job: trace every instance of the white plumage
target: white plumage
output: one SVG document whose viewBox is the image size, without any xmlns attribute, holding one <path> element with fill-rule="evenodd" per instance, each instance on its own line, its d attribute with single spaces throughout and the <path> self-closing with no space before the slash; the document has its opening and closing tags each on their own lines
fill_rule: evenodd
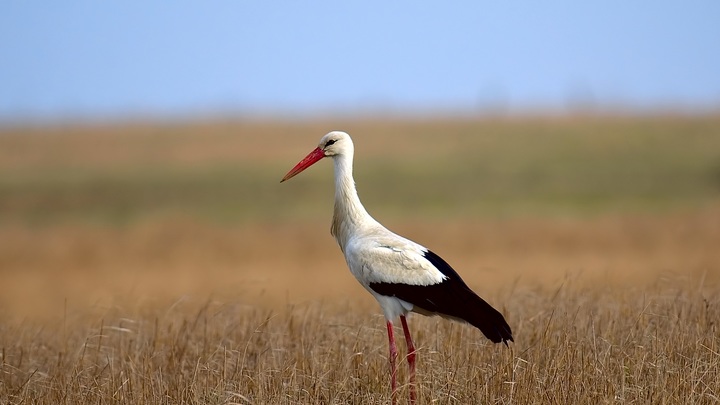
<svg viewBox="0 0 720 405">
<path fill-rule="evenodd" d="M 395 360 L 397 353 L 393 331 L 393 320 L 400 318 L 408 347 L 408 360 L 410 368 L 410 399 L 413 404 L 416 399 L 414 379 L 415 371 L 415 350 L 407 325 L 405 316 L 412 311 L 427 315 L 438 315 L 452 319 L 467 322 L 477 327 L 494 343 L 512 341 L 511 329 L 502 315 L 474 293 L 445 261 L 426 248 L 390 231 L 369 215 L 359 200 L 352 174 L 354 146 L 349 135 L 339 131 L 333 131 L 322 137 L 318 147 L 292 169 L 281 181 L 288 180 L 324 157 L 330 157 L 334 160 L 335 180 L 335 201 L 331 232 L 336 239 L 345 257 L 348 267 L 358 282 L 375 297 L 382 309 L 387 322 L 390 352 L 392 398 L 395 402 L 396 378 Z"/>
</svg>

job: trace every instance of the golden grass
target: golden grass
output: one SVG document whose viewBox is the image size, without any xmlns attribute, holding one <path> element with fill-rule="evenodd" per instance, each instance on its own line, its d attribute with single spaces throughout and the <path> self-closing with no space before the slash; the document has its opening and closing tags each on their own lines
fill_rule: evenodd
<svg viewBox="0 0 720 405">
<path fill-rule="evenodd" d="M 71 226 L 30 231 L 8 230 L 1 234 L 4 287 L 2 297 L 0 400 L 15 403 L 77 404 L 96 403 L 388 403 L 389 396 L 386 335 L 377 304 L 353 281 L 325 225 L 307 224 L 218 228 L 186 220 L 118 229 Z M 410 323 L 420 350 L 418 377 L 420 403 L 683 403 L 715 403 L 720 397 L 720 291 L 717 270 L 720 266 L 718 210 L 656 218 L 622 217 L 575 220 L 542 219 L 450 224 L 399 224 L 398 231 L 435 248 L 453 264 L 472 287 L 506 314 L 517 340 L 510 348 L 490 344 L 476 329 L 444 320 L 414 316 Z"/>
<path fill-rule="evenodd" d="M 331 304 L 289 305 L 275 312 L 229 302 L 180 301 L 170 306 L 111 309 L 100 315 L 71 313 L 50 323 L 3 325 L 0 334 L 3 344 L 0 368 L 0 397 L 4 402 L 48 404 L 135 403 L 263 403 L 365 404 L 389 402 L 387 347 L 383 318 L 342 299 Z M 419 354 L 418 385 L 420 403 L 438 402 L 456 404 L 479 403 L 716 403 L 720 398 L 719 290 L 693 283 L 669 280 L 641 288 L 619 289 L 574 286 L 572 281 L 556 290 L 518 286 L 494 299 L 508 315 L 517 339 L 509 348 L 488 343 L 476 329 L 435 318 L 411 317 Z M 400 381 L 406 381 L 405 368 L 401 366 Z M 400 392 L 402 404 L 407 394 L 405 385 Z"/>
</svg>

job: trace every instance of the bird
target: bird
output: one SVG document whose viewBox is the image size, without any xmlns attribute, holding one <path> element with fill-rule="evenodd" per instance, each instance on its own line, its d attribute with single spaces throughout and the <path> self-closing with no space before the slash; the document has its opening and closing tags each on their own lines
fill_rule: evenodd
<svg viewBox="0 0 720 405">
<path fill-rule="evenodd" d="M 513 341 L 512 330 L 501 313 L 476 294 L 444 259 L 425 247 L 390 231 L 371 216 L 360 201 L 353 176 L 354 143 L 346 132 L 332 131 L 322 137 L 317 147 L 298 163 L 282 178 L 281 183 L 290 179 L 324 158 L 331 158 L 334 163 L 334 175 L 335 191 L 331 233 L 339 245 L 350 271 L 360 284 L 377 300 L 385 317 L 389 344 L 390 379 L 392 404 L 396 401 L 397 382 L 396 375 L 396 361 L 398 353 L 394 335 L 394 323 L 399 317 L 404 333 L 407 349 L 410 403 L 415 403 L 417 396 L 415 388 L 416 350 L 407 323 L 407 316 L 412 312 L 428 316 L 436 315 L 453 320 L 468 323 L 478 329 L 492 342 L 508 344 Z"/>
</svg>

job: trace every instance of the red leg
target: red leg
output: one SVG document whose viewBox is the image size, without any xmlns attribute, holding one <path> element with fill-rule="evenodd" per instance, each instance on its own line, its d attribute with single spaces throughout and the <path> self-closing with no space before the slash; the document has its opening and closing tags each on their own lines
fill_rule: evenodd
<svg viewBox="0 0 720 405">
<path fill-rule="evenodd" d="M 393 325 L 391 321 L 387 321 L 387 329 L 389 341 L 389 358 L 391 373 L 392 404 L 396 404 L 396 368 L 397 348 L 394 337 Z"/>
<path fill-rule="evenodd" d="M 415 379 L 416 369 L 415 365 L 416 355 L 416 350 L 413 343 L 409 330 L 405 316 L 401 315 L 400 317 L 406 341 L 407 345 L 407 350 L 408 352 L 407 357 L 409 368 L 410 392 L 410 403 L 414 404 L 417 398 L 415 383 Z"/>
</svg>

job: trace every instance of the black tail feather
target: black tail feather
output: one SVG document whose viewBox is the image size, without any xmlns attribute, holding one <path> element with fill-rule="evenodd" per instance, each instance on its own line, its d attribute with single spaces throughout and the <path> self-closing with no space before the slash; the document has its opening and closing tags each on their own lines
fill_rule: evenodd
<svg viewBox="0 0 720 405">
<path fill-rule="evenodd" d="M 393 296 L 415 305 L 413 311 L 428 315 L 437 315 L 467 322 L 479 329 L 488 339 L 495 343 L 513 341 L 512 331 L 502 314 L 467 287 L 464 283 L 452 279 L 448 279 L 439 284 L 424 286 L 390 283 L 371 283 L 370 288 L 382 295 Z"/>
<path fill-rule="evenodd" d="M 507 341 L 513 341 L 512 331 L 502 314 L 470 290 L 469 292 L 475 297 L 467 297 L 466 302 L 474 301 L 474 303 L 470 304 L 468 310 L 463 310 L 459 317 L 482 331 L 483 334 L 494 343 L 505 343 L 507 346 Z"/>
</svg>

